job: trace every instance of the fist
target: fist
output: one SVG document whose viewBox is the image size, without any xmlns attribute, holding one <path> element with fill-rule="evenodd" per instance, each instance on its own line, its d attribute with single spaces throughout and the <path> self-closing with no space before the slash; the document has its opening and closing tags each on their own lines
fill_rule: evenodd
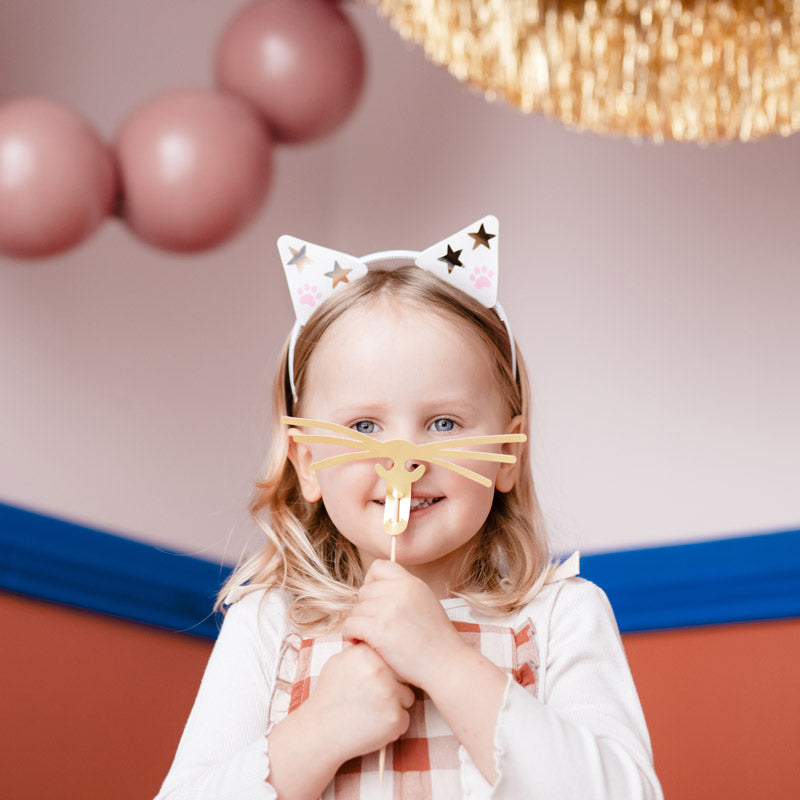
<svg viewBox="0 0 800 800">
<path fill-rule="evenodd" d="M 368 643 L 402 679 L 430 693 L 429 682 L 433 679 L 438 680 L 461 655 L 466 646 L 431 589 L 421 580 L 415 577 L 399 564 L 377 559 L 371 566 L 359 594 L 359 598 L 343 627 L 343 636 Z"/>
<path fill-rule="evenodd" d="M 323 722 L 329 730 L 331 747 L 336 748 L 342 762 L 377 750 L 400 737 L 408 728 L 410 720 L 408 710 L 414 702 L 414 692 L 405 684 L 399 681 L 393 671 L 373 649 L 366 644 L 360 643 L 345 647 L 341 653 L 330 658 L 324 666 L 313 691 L 306 702 L 307 710 L 314 713 L 314 719 Z"/>
</svg>

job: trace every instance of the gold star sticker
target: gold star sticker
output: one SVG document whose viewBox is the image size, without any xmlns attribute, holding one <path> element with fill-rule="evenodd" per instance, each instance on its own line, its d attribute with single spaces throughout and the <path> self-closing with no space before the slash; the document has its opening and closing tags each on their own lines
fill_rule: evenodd
<svg viewBox="0 0 800 800">
<path fill-rule="evenodd" d="M 459 258 L 462 250 L 454 251 L 448 243 L 447 248 L 447 254 L 437 259 L 447 263 L 448 267 L 448 274 L 451 274 L 455 267 L 463 267 L 463 265 Z"/>
<path fill-rule="evenodd" d="M 315 263 L 310 257 L 306 255 L 306 245 L 303 245 L 301 248 L 297 249 L 289 247 L 290 252 L 292 253 L 292 257 L 287 264 L 294 265 L 298 268 L 298 273 L 302 273 L 303 267 L 307 264 Z"/>
<path fill-rule="evenodd" d="M 351 268 L 345 269 L 340 266 L 336 260 L 334 263 L 334 269 L 330 272 L 325 273 L 325 276 L 332 279 L 332 288 L 336 288 L 339 283 L 349 283 L 348 275 L 352 270 Z"/>
<path fill-rule="evenodd" d="M 474 240 L 473 246 L 473 250 L 477 248 L 478 246 L 483 245 L 487 247 L 487 249 L 491 249 L 489 241 L 490 239 L 495 238 L 496 234 L 490 234 L 486 232 L 483 224 L 481 224 L 479 230 L 476 232 L 467 234 Z"/>
</svg>

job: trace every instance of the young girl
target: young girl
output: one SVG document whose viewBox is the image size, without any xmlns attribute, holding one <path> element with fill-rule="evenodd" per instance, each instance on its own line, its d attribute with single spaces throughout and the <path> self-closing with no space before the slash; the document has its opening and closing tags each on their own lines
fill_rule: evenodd
<svg viewBox="0 0 800 800">
<path fill-rule="evenodd" d="M 288 237 L 278 241 L 298 318 L 275 380 L 272 454 L 251 508 L 268 537 L 264 548 L 235 572 L 221 594 L 228 611 L 176 755 L 158 799 L 365 798 L 564 798 L 622 800 L 661 797 L 644 720 L 610 607 L 601 589 L 577 577 L 577 557 L 557 567 L 550 562 L 525 444 L 505 444 L 482 448 L 518 457 L 498 462 L 463 453 L 449 457 L 484 480 L 481 484 L 435 459 L 404 464 L 415 475 L 406 531 L 393 538 L 383 528 L 387 488 L 375 463 L 390 469 L 390 459 L 360 458 L 317 469 L 319 462 L 348 450 L 298 434 L 280 421 L 285 415 L 340 424 L 362 441 L 429 443 L 529 431 L 529 387 L 525 367 L 496 298 L 498 222 L 490 216 L 422 253 L 386 253 L 357 259 Z"/>
</svg>

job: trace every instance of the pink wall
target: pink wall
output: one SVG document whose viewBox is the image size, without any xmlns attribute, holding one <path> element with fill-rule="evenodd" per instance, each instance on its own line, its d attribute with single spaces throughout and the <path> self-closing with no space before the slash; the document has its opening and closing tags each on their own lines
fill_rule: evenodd
<svg viewBox="0 0 800 800">
<path fill-rule="evenodd" d="M 498 215 L 504 231 L 501 295 L 536 379 L 536 463 L 543 500 L 560 546 L 604 549 L 796 527 L 800 521 L 800 426 L 796 411 L 800 398 L 796 192 L 800 179 L 800 138 L 716 147 L 658 146 L 575 133 L 552 121 L 483 102 L 400 40 L 370 6 L 347 6 L 364 36 L 369 58 L 368 87 L 356 115 L 334 136 L 315 145 L 280 149 L 269 204 L 247 232 L 216 252 L 186 259 L 157 252 L 136 241 L 114 221 L 84 246 L 63 257 L 35 265 L 0 258 L 0 499 L 178 548 L 235 561 L 250 532 L 242 510 L 265 445 L 265 410 L 272 360 L 290 324 L 290 309 L 274 250 L 276 236 L 287 231 L 357 253 L 392 247 L 423 247 L 490 211 Z M 3 93 L 40 92 L 74 104 L 109 135 L 135 105 L 162 90 L 210 83 L 211 52 L 225 21 L 242 3 L 205 0 L 72 0 L 68 3 L 8 0 L 0 5 L 0 83 Z"/>
</svg>

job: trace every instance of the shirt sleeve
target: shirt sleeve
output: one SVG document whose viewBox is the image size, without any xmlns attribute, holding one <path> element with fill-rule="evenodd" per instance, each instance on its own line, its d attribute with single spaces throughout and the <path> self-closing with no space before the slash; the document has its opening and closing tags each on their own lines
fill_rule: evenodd
<svg viewBox="0 0 800 800">
<path fill-rule="evenodd" d="M 644 718 L 610 604 L 602 590 L 587 581 L 573 578 L 561 583 L 551 609 L 549 631 L 537 631 L 541 656 L 539 698 L 535 697 L 509 678 L 495 733 L 495 762 L 499 777 L 491 788 L 469 759 L 462 759 L 462 775 L 467 796 L 509 800 L 523 797 L 547 800 L 664 800 L 653 766 L 652 753 Z"/>
<path fill-rule="evenodd" d="M 209 660 L 195 702 L 181 738 L 175 758 L 156 800 L 272 800 L 277 797 L 274 789 L 266 782 L 269 774 L 268 742 L 267 738 L 268 708 L 274 678 L 272 668 L 276 662 L 283 629 L 283 604 L 258 591 L 230 606 Z"/>
</svg>

